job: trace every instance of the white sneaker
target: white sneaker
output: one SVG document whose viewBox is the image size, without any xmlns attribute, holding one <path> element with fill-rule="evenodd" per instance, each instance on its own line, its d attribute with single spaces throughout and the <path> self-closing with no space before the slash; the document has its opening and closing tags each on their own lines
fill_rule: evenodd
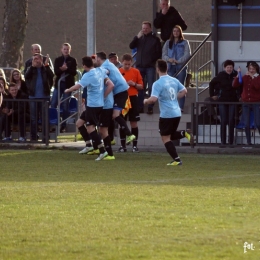
<svg viewBox="0 0 260 260">
<path fill-rule="evenodd" d="M 107 154 L 109 153 L 105 152 L 104 153 L 99 155 L 97 159 L 95 159 L 95 161 L 99 161 L 103 159 L 109 155 Z"/>
<path fill-rule="evenodd" d="M 18 142 L 26 142 L 26 139 L 23 137 L 19 137 Z"/>
<path fill-rule="evenodd" d="M 89 152 L 94 150 L 94 148 L 92 147 L 85 147 L 84 149 L 79 152 L 79 154 L 87 154 Z"/>
</svg>

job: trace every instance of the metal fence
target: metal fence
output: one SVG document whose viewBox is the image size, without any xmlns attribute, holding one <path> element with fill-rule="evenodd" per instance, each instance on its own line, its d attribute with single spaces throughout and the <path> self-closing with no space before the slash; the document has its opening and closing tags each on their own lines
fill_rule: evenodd
<svg viewBox="0 0 260 260">
<path fill-rule="evenodd" d="M 191 126 L 197 145 L 220 145 L 224 146 L 229 145 L 232 147 L 238 145 L 249 145 L 250 143 L 254 145 L 260 145 L 260 137 L 258 129 L 260 129 L 259 118 L 254 117 L 259 115 L 260 111 L 259 107 L 260 103 L 242 102 L 197 102 L 192 104 Z M 225 114 L 223 114 L 223 108 L 220 109 L 220 106 L 226 106 L 226 111 L 224 109 Z M 246 129 L 248 133 L 248 138 L 246 135 Z M 250 134 L 251 141 L 248 140 Z M 232 105 L 233 109 L 228 108 Z M 254 115 L 254 109 L 256 110 Z"/>
<path fill-rule="evenodd" d="M 56 120 L 51 119 L 50 114 L 49 101 L 44 99 L 9 99 L 5 98 L 0 111 L 0 137 L 3 142 L 20 142 L 24 143 L 28 141 L 33 142 L 40 142 L 48 145 L 51 138 L 56 140 L 57 136 L 58 115 L 56 108 Z"/>
<path fill-rule="evenodd" d="M 190 61 L 188 67 L 188 71 L 192 76 L 192 81 L 191 79 L 192 84 L 196 85 L 197 83 L 195 82 L 196 74 L 201 66 L 205 64 L 211 60 L 211 49 L 212 43 L 211 41 L 207 41 L 203 46 L 196 56 Z M 189 42 L 190 43 L 191 53 L 193 53 L 203 40 L 209 34 L 199 33 L 184 33 L 185 37 Z M 203 69 L 199 71 L 198 76 L 198 81 L 199 85 L 201 85 L 206 82 L 210 81 L 213 75 L 212 74 L 212 64 L 209 63 L 209 64 L 204 67 L 203 68 Z"/>
</svg>

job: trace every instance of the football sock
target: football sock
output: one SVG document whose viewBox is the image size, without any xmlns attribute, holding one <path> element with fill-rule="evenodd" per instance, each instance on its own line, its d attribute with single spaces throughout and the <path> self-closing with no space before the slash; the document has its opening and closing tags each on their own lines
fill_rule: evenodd
<svg viewBox="0 0 260 260">
<path fill-rule="evenodd" d="M 125 132 L 126 135 L 129 136 L 131 135 L 131 133 L 128 127 L 126 122 L 122 116 L 119 116 L 115 118 L 115 120 Z"/>
<path fill-rule="evenodd" d="M 83 139 L 85 142 L 90 141 L 90 137 L 85 126 L 83 125 L 84 126 L 80 126 L 78 129 L 80 133 L 83 138 Z"/>
<path fill-rule="evenodd" d="M 120 138 L 121 142 L 121 146 L 124 147 L 126 147 L 126 135 L 124 130 L 120 127 L 119 130 Z"/>
<path fill-rule="evenodd" d="M 105 148 L 108 153 L 109 156 L 113 156 L 113 152 L 111 146 L 111 140 L 109 136 L 109 134 L 107 137 L 103 139 Z"/>
<path fill-rule="evenodd" d="M 172 141 L 168 141 L 168 142 L 164 144 L 166 148 L 167 151 L 171 157 L 175 160 L 176 157 L 177 159 L 178 155 L 176 149 Z"/>
<path fill-rule="evenodd" d="M 105 151 L 104 145 L 101 138 L 97 132 L 96 130 L 90 133 L 91 140 L 92 138 L 93 147 L 98 147 L 98 148 L 100 152 L 100 153 L 104 153 Z"/>
<path fill-rule="evenodd" d="M 110 140 L 114 140 L 114 134 L 115 124 L 113 119 L 112 121 L 108 128 L 108 132 L 110 139 Z"/>
<path fill-rule="evenodd" d="M 185 130 L 180 130 L 182 131 L 176 131 L 172 134 L 171 135 L 171 140 L 177 140 L 181 139 L 185 137 Z"/>
<path fill-rule="evenodd" d="M 132 128 L 131 131 L 133 136 L 134 134 L 136 138 L 135 139 L 133 142 L 133 146 L 137 147 L 138 137 L 138 135 L 139 131 L 137 126 L 136 128 Z"/>
</svg>

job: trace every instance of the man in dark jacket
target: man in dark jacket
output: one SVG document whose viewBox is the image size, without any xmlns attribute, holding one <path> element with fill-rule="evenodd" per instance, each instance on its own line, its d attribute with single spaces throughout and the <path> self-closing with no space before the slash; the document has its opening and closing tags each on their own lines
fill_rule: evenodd
<svg viewBox="0 0 260 260">
<path fill-rule="evenodd" d="M 161 38 L 163 42 L 165 42 L 169 39 L 172 32 L 172 30 L 177 24 L 181 27 L 183 31 L 187 29 L 187 26 L 180 13 L 172 6 L 170 6 L 170 0 L 160 0 L 160 11 L 156 13 L 156 17 L 154 20 L 154 27 L 157 29 L 161 29 Z"/>
<path fill-rule="evenodd" d="M 25 74 L 27 70 L 31 65 L 32 67 L 32 58 L 34 54 L 39 53 L 41 54 L 42 49 L 40 45 L 38 44 L 33 44 L 32 43 L 31 48 L 32 57 L 27 60 L 26 60 L 25 64 L 24 73 Z M 49 62 L 49 67 L 50 65 L 51 69 L 53 69 L 53 65 L 51 60 L 49 56 L 48 60 Z M 47 58 L 47 56 L 43 56 L 43 62 L 44 64 Z"/>
<path fill-rule="evenodd" d="M 234 137 L 235 118 L 236 106 L 235 104 L 228 104 L 228 102 L 238 102 L 240 93 L 237 89 L 233 88 L 232 85 L 234 79 L 237 75 L 237 71 L 234 70 L 234 62 L 231 60 L 226 60 L 223 65 L 225 69 L 222 71 L 210 81 L 209 86 L 210 92 L 210 96 L 214 101 L 221 102 L 225 102 L 225 104 L 219 103 L 219 107 L 221 126 L 221 141 L 222 145 L 226 145 L 227 139 L 226 128 L 227 124 L 229 128 L 229 132 L 228 141 L 229 145 L 233 145 Z M 215 89 L 218 92 L 214 92 Z"/>
<path fill-rule="evenodd" d="M 44 111 L 46 110 L 45 104 L 47 107 L 50 96 L 50 90 L 52 86 L 54 74 L 52 70 L 49 65 L 48 56 L 43 64 L 43 58 L 41 54 L 34 54 L 32 61 L 32 66 L 27 69 L 25 76 L 25 78 L 28 90 L 30 107 L 31 129 L 31 141 L 37 141 L 37 124 L 41 119 L 42 127 L 42 133 L 43 137 L 42 139 L 44 142 L 45 136 L 45 115 Z"/>
<path fill-rule="evenodd" d="M 156 74 L 155 65 L 157 59 L 161 58 L 162 54 L 161 44 L 159 39 L 152 31 L 151 24 L 150 22 L 144 21 L 142 24 L 142 30 L 136 35 L 132 41 L 129 46 L 132 49 L 137 48 L 136 63 L 136 67 L 140 72 L 144 82 L 144 86 L 148 85 L 148 92 L 150 97 L 152 88 L 152 84 L 154 83 Z M 145 91 L 145 87 L 144 90 L 139 90 L 138 93 L 139 104 L 140 112 L 144 111 L 143 110 L 143 103 Z M 153 114 L 153 105 L 149 105 L 147 114 Z"/>
<path fill-rule="evenodd" d="M 66 93 L 64 93 L 64 91 L 74 85 L 75 85 L 75 81 L 74 77 L 76 76 L 77 72 L 77 64 L 76 59 L 70 56 L 71 49 L 71 45 L 68 43 L 64 43 L 62 46 L 61 51 L 62 55 L 56 58 L 54 62 L 54 71 L 56 76 L 55 83 L 55 87 L 52 98 L 51 103 L 51 107 L 53 108 L 57 108 L 58 103 L 58 89 L 59 91 L 60 96 L 59 98 L 66 99 L 62 104 L 63 112 L 62 119 L 63 123 L 62 123 L 60 131 L 64 133 L 66 126 L 66 121 L 65 121 L 69 115 L 69 104 L 71 93 L 72 92 Z"/>
</svg>

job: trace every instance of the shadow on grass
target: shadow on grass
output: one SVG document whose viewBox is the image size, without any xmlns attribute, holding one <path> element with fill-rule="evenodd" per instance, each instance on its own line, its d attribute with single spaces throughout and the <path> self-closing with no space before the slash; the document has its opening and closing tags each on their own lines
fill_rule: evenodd
<svg viewBox="0 0 260 260">
<path fill-rule="evenodd" d="M 77 151 L 39 150 L 6 150 L 0 152 L 1 169 L 0 170 L 0 182 L 2 182 L 2 187 L 5 182 L 30 182 L 65 183 L 67 182 L 93 184 L 97 183 L 111 185 L 123 184 L 130 185 L 153 185 L 206 186 L 255 188 L 259 188 L 259 179 L 260 175 L 259 170 L 260 167 L 259 156 L 231 155 L 209 155 L 187 154 L 181 155 L 183 166 L 165 166 L 171 159 L 167 153 L 141 153 L 137 154 L 129 153 L 119 154 L 115 153 L 116 160 L 95 162 L 96 156 L 79 155 Z"/>
</svg>

